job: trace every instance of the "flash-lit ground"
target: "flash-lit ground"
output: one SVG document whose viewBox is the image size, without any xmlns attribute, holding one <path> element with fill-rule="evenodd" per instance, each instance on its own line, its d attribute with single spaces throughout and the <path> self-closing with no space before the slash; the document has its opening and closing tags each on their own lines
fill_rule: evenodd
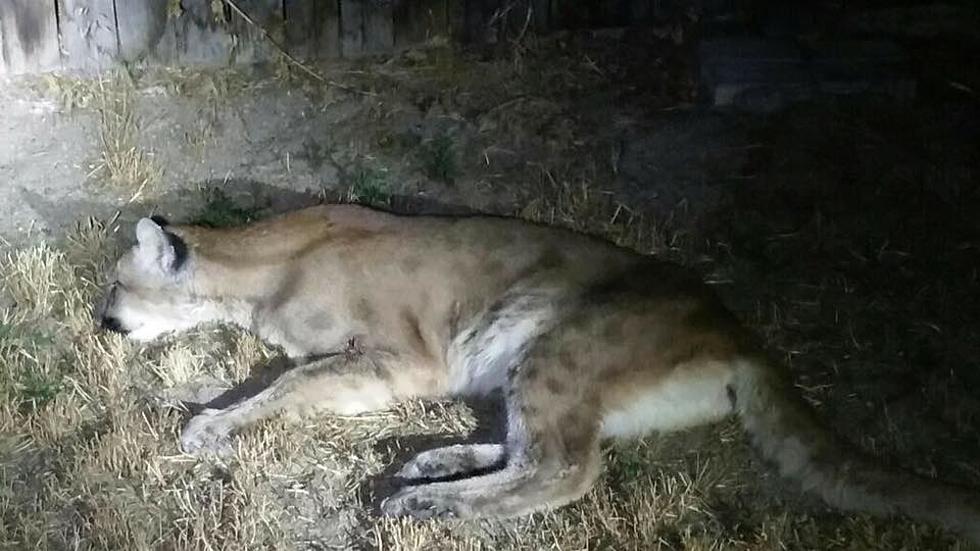
<svg viewBox="0 0 980 551">
<path fill-rule="evenodd" d="M 133 220 L 154 211 L 176 220 L 230 225 L 323 200 L 360 202 L 407 212 L 481 211 L 521 216 L 600 235 L 643 252 L 662 255 L 697 269 L 791 369 L 801 391 L 836 430 L 889 464 L 980 488 L 980 215 L 980 121 L 976 79 L 936 52 L 915 59 L 924 83 L 917 104 L 896 105 L 875 97 L 800 106 L 768 116 L 705 113 L 692 108 L 695 81 L 684 42 L 627 36 L 566 35 L 524 42 L 494 53 L 468 53 L 437 45 L 385 59 L 316 68 L 338 86 L 313 80 L 285 65 L 246 70 L 112 73 L 98 80 L 43 77 L 4 83 L 0 134 L 0 234 L 5 239 L 0 305 L 0 548 L 9 549 L 868 549 L 966 549 L 946 534 L 904 521 L 840 515 L 805 497 L 759 464 L 735 422 L 607 447 L 607 472 L 584 501 L 557 511 L 508 522 L 381 521 L 373 509 L 388 488 L 383 477 L 408 455 L 437 441 L 493 432 L 469 406 L 457 403 L 411 403 L 365 418 L 318 417 L 301 424 L 266 423 L 242 435 L 235 458 L 222 463 L 183 456 L 176 447 L 179 430 L 190 414 L 181 401 L 202 401 L 253 376 L 283 368 L 278 352 L 231 328 L 211 327 L 145 347 L 94 331 L 90 312 L 110 259 L 130 240 Z"/>
</svg>

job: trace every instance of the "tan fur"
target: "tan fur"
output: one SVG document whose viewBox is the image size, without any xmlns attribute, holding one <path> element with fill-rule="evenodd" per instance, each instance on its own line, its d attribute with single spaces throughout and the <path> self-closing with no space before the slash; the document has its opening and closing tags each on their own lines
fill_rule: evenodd
<svg viewBox="0 0 980 551">
<path fill-rule="evenodd" d="M 116 280 L 99 312 L 105 324 L 141 340 L 213 320 L 235 323 L 282 347 L 293 358 L 316 358 L 288 372 L 262 393 L 222 410 L 207 410 L 190 421 L 181 438 L 185 452 L 224 451 L 233 432 L 271 414 L 299 415 L 318 410 L 352 413 L 381 409 L 399 399 L 472 395 L 502 390 L 508 415 L 506 442 L 427 450 L 404 466 L 399 476 L 416 482 L 385 501 L 383 512 L 394 515 L 512 516 L 573 501 L 588 491 L 600 470 L 599 440 L 698 425 L 738 412 L 765 457 L 836 506 L 882 514 L 905 514 L 938 523 L 980 542 L 980 507 L 972 493 L 907 475 L 883 472 L 822 429 L 749 335 L 704 284 L 680 268 L 580 235 L 514 220 L 490 218 L 401 217 L 353 206 L 320 206 L 240 228 L 219 230 L 184 226 L 162 228 L 145 219 L 138 227 L 139 244 L 118 262 Z M 343 353 L 354 341 L 359 353 Z"/>
</svg>

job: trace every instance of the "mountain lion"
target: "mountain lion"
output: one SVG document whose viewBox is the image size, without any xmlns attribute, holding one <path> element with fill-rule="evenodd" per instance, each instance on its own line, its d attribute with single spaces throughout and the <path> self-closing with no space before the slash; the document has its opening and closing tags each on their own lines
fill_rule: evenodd
<svg viewBox="0 0 980 551">
<path fill-rule="evenodd" d="M 980 502 L 972 492 L 910 474 L 886 471 L 823 428 L 778 367 L 703 283 L 679 267 L 580 234 L 506 218 L 400 216 L 355 206 L 335 205 L 310 208 L 238 228 L 224 229 L 170 225 L 147 218 L 137 222 L 137 244 L 118 261 L 111 285 L 96 314 L 102 326 L 141 341 L 215 320 L 235 324 L 280 347 L 291 357 L 306 360 L 258 394 L 220 410 L 209 409 L 192 418 L 181 435 L 181 447 L 188 453 L 228 451 L 232 433 L 270 415 L 328 411 L 346 415 L 378 410 L 402 399 L 460 397 L 502 391 L 507 417 L 505 441 L 443 447 L 421 452 L 397 474 L 411 483 L 381 504 L 384 515 L 506 517 L 565 504 L 585 495 L 601 470 L 600 440 L 684 428 L 738 415 L 759 451 L 781 471 L 838 508 L 885 515 L 902 514 L 941 525 L 980 543 Z M 358 354 L 340 353 L 354 340 Z"/>
</svg>

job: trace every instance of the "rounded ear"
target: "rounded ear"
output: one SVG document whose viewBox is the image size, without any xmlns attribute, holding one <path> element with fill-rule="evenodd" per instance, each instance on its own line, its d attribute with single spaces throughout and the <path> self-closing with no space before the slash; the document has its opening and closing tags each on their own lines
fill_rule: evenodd
<svg viewBox="0 0 980 551">
<path fill-rule="evenodd" d="M 157 246 L 161 243 L 166 243 L 166 238 L 165 233 L 161 226 L 153 219 L 144 217 L 138 221 L 136 228 L 136 236 L 140 247 L 153 247 Z"/>
<path fill-rule="evenodd" d="M 136 225 L 136 235 L 138 244 L 136 254 L 142 265 L 148 269 L 157 270 L 166 274 L 172 273 L 179 269 L 186 257 L 186 247 L 180 238 L 166 231 L 151 218 L 142 218 Z"/>
</svg>

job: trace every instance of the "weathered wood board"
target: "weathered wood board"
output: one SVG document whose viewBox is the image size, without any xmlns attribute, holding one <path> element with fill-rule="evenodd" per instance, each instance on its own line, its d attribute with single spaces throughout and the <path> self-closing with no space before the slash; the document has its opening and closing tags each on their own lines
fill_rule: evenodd
<svg viewBox="0 0 980 551">
<path fill-rule="evenodd" d="M 283 16 L 285 28 L 285 41 L 284 45 L 289 53 L 295 57 L 302 59 L 312 59 L 316 51 L 316 13 L 317 3 L 309 0 L 283 0 Z"/>
<path fill-rule="evenodd" d="M 363 33 L 364 39 L 363 52 L 367 54 L 381 53 L 391 51 L 394 45 L 393 5 L 390 0 L 368 0 L 363 3 Z"/>
<path fill-rule="evenodd" d="M 315 18 L 316 45 L 315 50 L 317 58 L 334 58 L 342 56 L 342 49 L 340 29 L 340 7 L 339 0 L 316 0 L 315 5 L 316 9 Z"/>
<path fill-rule="evenodd" d="M 115 4 L 113 0 L 58 0 L 58 11 L 61 37 L 62 63 L 66 69 L 77 69 L 87 71 L 103 70 L 113 66 L 119 52 L 119 39 L 117 31 Z"/>
<path fill-rule="evenodd" d="M 423 43 L 433 37 L 442 34 L 448 34 L 448 23 L 447 0 L 401 0 L 394 5 L 393 21 L 394 47 L 401 48 Z"/>
<path fill-rule="evenodd" d="M 537 32 L 544 32 L 549 29 L 551 12 L 549 0 L 533 0 L 531 3 L 533 29 Z"/>
<path fill-rule="evenodd" d="M 54 1 L 30 0 L 1 0 L 0 5 L 0 74 L 9 74 L 46 71 L 60 67 L 61 62 L 59 49 L 57 23 Z"/>
<path fill-rule="evenodd" d="M 142 1 L 117 2 L 115 12 L 119 44 L 119 56 L 123 61 L 132 62 L 143 58 L 156 47 L 166 31 L 168 0 L 140 0 Z"/>
</svg>

